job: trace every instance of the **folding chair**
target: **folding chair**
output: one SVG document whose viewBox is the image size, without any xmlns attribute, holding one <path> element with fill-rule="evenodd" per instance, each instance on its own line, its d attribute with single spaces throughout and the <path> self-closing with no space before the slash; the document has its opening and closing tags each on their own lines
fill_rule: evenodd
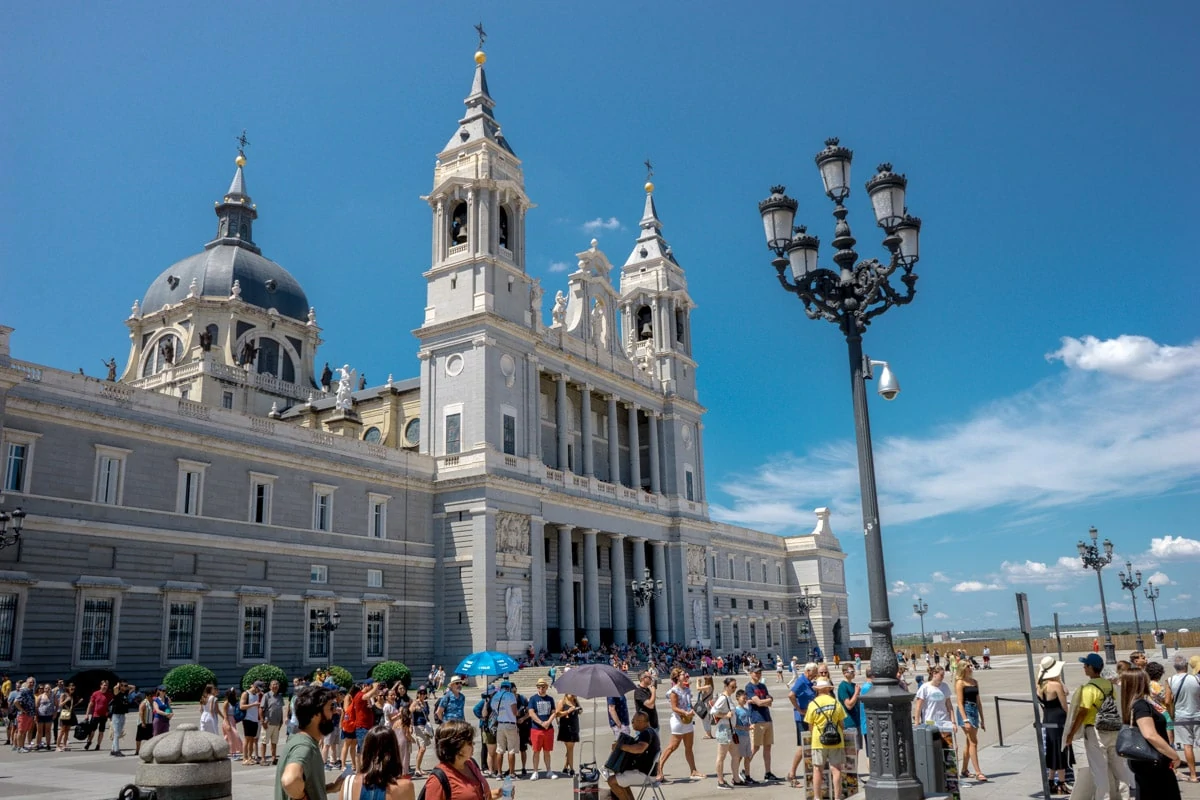
<svg viewBox="0 0 1200 800">
<path fill-rule="evenodd" d="M 651 776 L 646 776 L 650 779 L 643 784 L 637 796 L 636 800 L 644 800 L 646 794 L 649 791 L 653 800 L 666 800 L 666 798 L 660 781 L 656 780 Z"/>
</svg>

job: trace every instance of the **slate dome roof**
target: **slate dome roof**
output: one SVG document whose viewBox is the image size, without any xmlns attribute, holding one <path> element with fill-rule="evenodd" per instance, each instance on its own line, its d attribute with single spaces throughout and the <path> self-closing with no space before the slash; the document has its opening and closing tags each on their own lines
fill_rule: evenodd
<svg viewBox="0 0 1200 800">
<path fill-rule="evenodd" d="M 178 303 L 187 297 L 192 280 L 196 279 L 201 296 L 226 298 L 230 296 L 234 281 L 239 281 L 242 300 L 265 310 L 274 308 L 282 315 L 301 321 L 307 320 L 309 303 L 304 291 L 295 278 L 280 265 L 238 244 L 221 242 L 212 245 L 205 250 L 175 263 L 160 274 L 146 291 L 142 308 L 144 313 L 156 312 L 164 305 Z"/>
</svg>

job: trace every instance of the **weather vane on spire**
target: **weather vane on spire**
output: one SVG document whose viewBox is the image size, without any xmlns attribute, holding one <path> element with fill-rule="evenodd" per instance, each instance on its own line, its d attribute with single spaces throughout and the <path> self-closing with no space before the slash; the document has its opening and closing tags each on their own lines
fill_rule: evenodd
<svg viewBox="0 0 1200 800">
<path fill-rule="evenodd" d="M 246 131 L 244 128 L 239 137 L 235 138 L 239 145 L 239 155 L 244 155 L 244 148 L 250 144 L 250 143 L 246 137 Z"/>
<path fill-rule="evenodd" d="M 479 38 L 479 43 L 478 48 L 482 51 L 487 35 L 483 27 L 482 22 L 474 26 Z"/>
<path fill-rule="evenodd" d="M 653 176 L 653 167 L 651 162 L 648 158 L 644 162 L 647 172 L 646 180 L 649 182 Z"/>
</svg>

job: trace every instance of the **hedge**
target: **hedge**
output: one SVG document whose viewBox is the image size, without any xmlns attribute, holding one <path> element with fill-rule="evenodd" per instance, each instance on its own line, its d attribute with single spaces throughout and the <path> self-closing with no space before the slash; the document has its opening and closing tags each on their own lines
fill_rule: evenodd
<svg viewBox="0 0 1200 800">
<path fill-rule="evenodd" d="M 271 680 L 279 680 L 281 687 L 286 687 L 288 683 L 287 674 L 282 668 L 272 664 L 260 664 L 249 669 L 242 678 L 241 685 L 243 690 L 249 690 L 255 681 L 262 681 L 269 687 Z"/>
<path fill-rule="evenodd" d="M 166 688 L 170 698 L 176 701 L 198 700 L 207 684 L 217 685 L 217 677 L 213 671 L 199 664 L 184 664 L 171 669 L 163 678 L 161 682 Z"/>
<path fill-rule="evenodd" d="M 390 686 L 399 680 L 406 689 L 411 688 L 412 674 L 408 667 L 400 661 L 384 661 L 376 665 L 371 671 L 371 677 Z"/>
<path fill-rule="evenodd" d="M 354 681 L 352 674 L 343 667 L 335 665 L 331 665 L 317 671 L 323 673 L 336 684 L 348 690 L 353 685 Z"/>
</svg>

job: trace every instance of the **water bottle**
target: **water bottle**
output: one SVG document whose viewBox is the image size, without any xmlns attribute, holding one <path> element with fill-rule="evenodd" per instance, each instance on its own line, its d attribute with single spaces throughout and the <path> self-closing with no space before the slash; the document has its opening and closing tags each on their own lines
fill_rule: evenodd
<svg viewBox="0 0 1200 800">
<path fill-rule="evenodd" d="M 514 783 L 511 774 L 506 774 L 502 784 L 501 797 L 504 800 L 511 800 L 514 795 Z"/>
</svg>

